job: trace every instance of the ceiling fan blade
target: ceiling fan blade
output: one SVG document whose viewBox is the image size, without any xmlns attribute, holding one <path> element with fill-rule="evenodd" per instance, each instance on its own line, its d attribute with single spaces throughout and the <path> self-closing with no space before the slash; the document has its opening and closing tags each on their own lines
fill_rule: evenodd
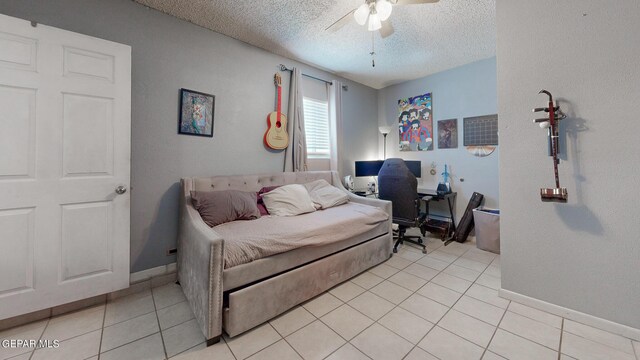
<svg viewBox="0 0 640 360">
<path fill-rule="evenodd" d="M 339 30 L 347 24 L 354 19 L 353 14 L 354 13 L 356 9 L 355 9 L 351 11 L 326 28 L 325 31 L 333 32 L 337 32 Z"/>
<path fill-rule="evenodd" d="M 390 0 L 391 3 L 395 5 L 404 5 L 419 4 L 436 3 L 440 1 L 438 0 Z"/>
<path fill-rule="evenodd" d="M 394 32 L 395 31 L 392 24 L 391 25 L 391 21 L 387 20 L 387 21 L 382 22 L 382 26 L 380 30 L 379 30 L 382 37 L 383 38 L 387 38 L 387 37 L 392 35 Z"/>
</svg>

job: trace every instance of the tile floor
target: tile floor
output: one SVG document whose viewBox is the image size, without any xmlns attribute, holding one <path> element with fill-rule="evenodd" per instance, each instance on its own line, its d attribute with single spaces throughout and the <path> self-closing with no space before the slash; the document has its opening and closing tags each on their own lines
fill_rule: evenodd
<svg viewBox="0 0 640 360">
<path fill-rule="evenodd" d="M 494 359 L 617 359 L 640 360 L 640 344 L 629 339 L 497 297 L 500 284 L 500 256 L 475 249 L 473 241 L 464 244 L 452 243 L 445 248 L 438 239 L 427 239 L 429 253 L 426 257 L 417 249 L 405 246 L 389 260 L 270 321 L 240 336 L 231 339 L 226 337 L 219 343 L 208 348 L 179 285 L 171 284 L 108 301 L 100 305 L 0 332 L 0 338 L 60 340 L 60 347 L 56 349 L 9 349 L 0 347 L 0 359 L 25 360 L 54 359 L 77 360 L 118 359 L 218 359 L 222 360 L 245 359 Z"/>
</svg>

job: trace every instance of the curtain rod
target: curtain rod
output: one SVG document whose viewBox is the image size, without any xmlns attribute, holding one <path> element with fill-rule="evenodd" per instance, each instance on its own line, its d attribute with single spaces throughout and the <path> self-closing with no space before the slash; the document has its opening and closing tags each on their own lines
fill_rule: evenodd
<svg viewBox="0 0 640 360">
<path fill-rule="evenodd" d="M 306 74 L 302 73 L 303 76 L 316 80 L 327 83 L 328 84 L 333 85 L 333 81 L 329 81 L 319 78 Z M 285 66 L 286 65 L 280 64 L 280 70 L 283 71 L 288 71 L 290 72 L 294 69 L 290 69 Z M 342 85 L 342 89 L 346 91 L 348 91 L 348 86 L 346 85 Z"/>
</svg>

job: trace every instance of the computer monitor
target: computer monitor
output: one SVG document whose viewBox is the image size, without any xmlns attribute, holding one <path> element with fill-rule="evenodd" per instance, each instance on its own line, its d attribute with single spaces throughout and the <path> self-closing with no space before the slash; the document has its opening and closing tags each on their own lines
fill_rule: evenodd
<svg viewBox="0 0 640 360">
<path fill-rule="evenodd" d="M 377 176 L 384 162 L 383 160 L 376 160 L 372 161 L 355 161 L 355 176 L 358 177 L 373 176 Z"/>
<path fill-rule="evenodd" d="M 385 160 L 375 160 L 371 161 L 355 161 L 355 177 L 377 176 Z M 405 163 L 410 170 L 417 178 L 421 178 L 421 161 L 405 160 Z"/>
<path fill-rule="evenodd" d="M 421 178 L 421 161 L 419 161 L 405 160 L 405 163 L 410 170 L 414 175 L 417 178 Z"/>
</svg>

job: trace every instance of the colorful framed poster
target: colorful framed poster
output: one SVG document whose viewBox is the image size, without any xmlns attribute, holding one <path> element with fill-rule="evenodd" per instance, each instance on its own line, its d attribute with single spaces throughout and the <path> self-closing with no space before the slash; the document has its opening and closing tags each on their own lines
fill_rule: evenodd
<svg viewBox="0 0 640 360">
<path fill-rule="evenodd" d="M 399 151 L 424 151 L 433 150 L 433 131 L 432 108 L 432 92 L 421 95 L 405 99 L 398 100 L 399 118 L 398 116 L 399 126 Z"/>
<path fill-rule="evenodd" d="M 178 133 L 183 134 L 199 136 L 213 137 L 213 126 L 214 116 L 215 96 L 208 94 L 182 88 L 180 94 L 180 115 L 178 127 Z"/>
<path fill-rule="evenodd" d="M 453 149 L 458 147 L 458 138 L 457 123 L 457 119 L 451 119 L 447 120 L 442 120 L 438 121 L 438 149 Z"/>
</svg>

